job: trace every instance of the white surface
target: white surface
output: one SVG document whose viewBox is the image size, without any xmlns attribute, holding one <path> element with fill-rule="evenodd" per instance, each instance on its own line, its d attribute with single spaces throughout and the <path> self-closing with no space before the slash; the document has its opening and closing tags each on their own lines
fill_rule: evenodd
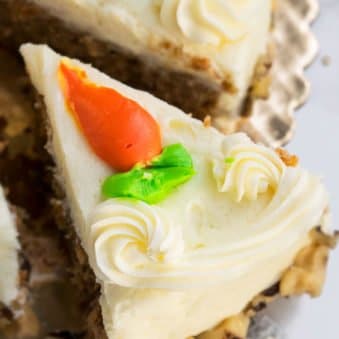
<svg viewBox="0 0 339 339">
<path fill-rule="evenodd" d="M 320 51 L 319 56 L 308 72 L 308 77 L 312 83 L 312 89 L 311 98 L 308 102 L 297 114 L 297 131 L 295 137 L 288 147 L 290 151 L 298 154 L 302 160 L 303 165 L 324 177 L 327 186 L 331 194 L 331 202 L 333 214 L 333 226 L 339 230 L 339 46 L 338 42 L 339 32 L 339 0 L 320 0 L 321 8 L 321 14 L 314 26 L 314 30 L 320 42 Z M 273 318 L 283 324 L 287 339 L 339 339 L 339 331 L 338 307 L 339 301 L 339 250 L 337 249 L 331 257 L 328 277 L 324 292 L 321 298 L 315 300 L 305 297 L 293 302 L 292 313 L 290 308 L 291 302 L 283 301 L 282 305 L 288 306 L 288 311 L 283 315 L 280 308 L 276 306 L 272 312 Z M 332 63 L 328 66 L 324 66 L 321 61 L 323 56 L 330 56 Z"/>
</svg>

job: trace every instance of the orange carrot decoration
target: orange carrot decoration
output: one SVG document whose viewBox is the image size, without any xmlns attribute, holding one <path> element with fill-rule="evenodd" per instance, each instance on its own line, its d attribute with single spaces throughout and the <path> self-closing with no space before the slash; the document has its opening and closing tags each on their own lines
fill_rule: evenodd
<svg viewBox="0 0 339 339">
<path fill-rule="evenodd" d="M 115 169 L 119 171 L 126 171 L 130 169 L 138 163 L 146 163 L 161 152 L 161 138 L 159 126 L 152 116 L 134 101 L 130 100 L 111 88 L 101 87 L 96 85 L 88 80 L 85 72 L 72 67 L 63 62 L 59 65 L 59 77 L 62 89 L 69 109 L 88 141 L 95 153 L 103 160 Z"/>
</svg>

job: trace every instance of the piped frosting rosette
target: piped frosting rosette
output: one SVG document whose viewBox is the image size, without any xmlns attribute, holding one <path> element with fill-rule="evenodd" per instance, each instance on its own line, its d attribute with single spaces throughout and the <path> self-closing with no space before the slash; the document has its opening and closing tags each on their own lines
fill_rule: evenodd
<svg viewBox="0 0 339 339">
<path fill-rule="evenodd" d="M 218 189 L 222 192 L 228 192 L 233 195 L 234 199 L 238 202 L 244 199 L 255 201 L 260 193 L 264 193 L 269 189 L 275 192 L 279 185 L 281 180 L 285 173 L 286 166 L 276 153 L 275 151 L 266 147 L 249 142 L 234 145 L 228 150 L 224 158 L 224 163 L 221 161 L 214 161 L 214 174 L 217 181 Z"/>
<path fill-rule="evenodd" d="M 152 206 L 140 201 L 125 199 L 110 199 L 98 205 L 93 214 L 91 220 L 90 237 L 91 241 L 90 248 L 94 249 L 93 256 L 103 280 L 108 280 L 126 286 L 132 286 L 141 283 L 147 285 L 147 281 L 157 280 L 159 273 L 167 266 L 171 266 L 175 260 L 183 255 L 183 242 L 181 230 L 169 221 L 159 208 Z"/>
<path fill-rule="evenodd" d="M 163 0 L 161 6 L 160 17 L 161 21 L 164 25 L 172 30 L 178 30 L 187 38 L 197 43 L 203 43 L 217 46 L 227 41 L 234 41 L 242 38 L 246 33 L 246 14 L 250 2 L 246 0 L 183 0 Z"/>
</svg>

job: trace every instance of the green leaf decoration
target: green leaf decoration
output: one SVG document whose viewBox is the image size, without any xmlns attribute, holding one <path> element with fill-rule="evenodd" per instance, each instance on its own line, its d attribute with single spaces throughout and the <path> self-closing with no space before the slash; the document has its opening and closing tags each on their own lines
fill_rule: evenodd
<svg viewBox="0 0 339 339">
<path fill-rule="evenodd" d="M 153 159 L 152 158 L 151 167 L 154 168 L 178 167 L 183 167 L 192 168 L 193 166 L 192 158 L 186 149 L 180 144 L 174 144 L 164 148 L 162 153 L 158 156 Z"/>
<path fill-rule="evenodd" d="M 225 160 L 225 163 L 229 165 L 231 165 L 234 161 L 235 163 L 235 158 L 231 157 L 227 157 Z"/>
<path fill-rule="evenodd" d="M 177 187 L 188 181 L 195 173 L 191 156 L 185 148 L 180 144 L 175 144 L 164 148 L 162 154 L 153 159 L 150 166 L 145 168 L 138 166 L 125 173 L 115 174 L 107 178 L 104 182 L 102 188 L 103 195 L 109 198 L 120 197 L 132 198 L 146 202 L 150 204 L 156 204 L 163 200 Z"/>
</svg>

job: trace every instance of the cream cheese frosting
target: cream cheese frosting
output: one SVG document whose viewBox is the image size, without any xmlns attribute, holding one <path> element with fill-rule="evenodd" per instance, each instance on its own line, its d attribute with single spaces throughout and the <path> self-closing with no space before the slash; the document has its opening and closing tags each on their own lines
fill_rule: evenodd
<svg viewBox="0 0 339 339">
<path fill-rule="evenodd" d="M 187 66 L 187 60 L 192 60 L 196 58 L 208 60 L 209 70 L 198 70 L 199 75 L 204 76 L 214 82 L 221 83 L 224 79 L 231 80 L 237 91 L 231 94 L 226 92 L 221 96 L 219 108 L 221 113 L 226 110 L 230 113 L 236 114 L 240 110 L 242 102 L 247 93 L 258 58 L 266 52 L 272 12 L 272 0 L 137 0 L 84 0 L 80 1 L 72 0 L 32 0 L 75 28 L 89 32 L 98 38 L 115 44 L 151 59 L 152 63 L 158 59 L 171 67 L 181 69 L 190 72 L 197 72 Z M 169 43 L 174 47 L 169 50 L 161 48 L 164 42 Z M 181 55 L 171 53 L 172 49 L 181 51 Z"/>
<path fill-rule="evenodd" d="M 233 156 L 235 161 L 230 165 L 225 164 L 222 156 L 219 161 L 225 169 L 223 185 L 218 187 L 216 182 L 211 181 L 200 186 L 195 181 L 186 197 L 186 207 L 178 217 L 176 213 L 178 206 L 175 199 L 181 199 L 178 191 L 172 198 L 173 207 L 162 203 L 173 213 L 166 213 L 166 208 L 116 199 L 103 202 L 94 210 L 94 220 L 89 222 L 92 244 L 88 249 L 95 252 L 95 264 L 103 274 L 102 279 L 106 282 L 129 287 L 148 288 L 181 289 L 204 287 L 215 284 L 221 284 L 247 274 L 252 268 L 269 259 L 273 253 L 284 252 L 293 244 L 298 242 L 301 233 L 307 233 L 307 228 L 317 224 L 327 203 L 327 195 L 320 182 L 299 168 L 287 168 L 275 152 L 265 147 L 256 145 L 243 136 L 235 136 L 236 142 L 230 137 L 225 140 L 227 150 L 224 154 Z M 230 195 L 235 197 L 235 202 L 240 203 L 244 200 L 256 201 L 260 194 L 268 194 L 268 203 L 257 216 L 246 225 L 240 214 L 233 213 L 234 229 L 225 230 L 225 222 L 219 210 L 215 211 L 209 203 L 209 196 L 204 194 L 207 184 L 212 191 L 226 193 L 211 201 L 229 206 Z M 215 231 L 208 235 L 199 236 L 197 225 L 189 222 L 184 225 L 180 220 L 183 216 L 192 217 L 192 204 L 203 216 L 200 227 L 205 229 L 213 218 Z M 244 226 L 248 233 L 229 243 L 229 232 L 235 232 Z M 199 191 L 199 205 L 192 197 L 194 191 Z M 187 234 L 183 243 L 184 229 L 192 227 L 191 232 Z M 215 179 L 219 180 L 220 174 L 214 172 Z M 192 235 L 197 243 L 192 247 Z M 213 157 L 206 160 L 212 164 Z M 247 203 L 248 209 L 253 208 Z M 197 166 L 198 173 L 201 167 Z M 318 206 L 323 206 L 319 211 Z"/>
<path fill-rule="evenodd" d="M 226 136 L 185 115 L 177 109 L 143 92 L 134 90 L 75 60 L 67 60 L 73 65 L 85 70 L 91 82 L 112 88 L 143 106 L 160 124 L 164 146 L 181 142 L 192 156 L 196 175 L 157 205 L 149 205 L 124 199 L 101 200 L 100 185 L 113 171 L 94 154 L 68 112 L 56 75 L 62 57 L 46 47 L 27 44 L 21 48 L 30 76 L 39 93 L 44 97 L 52 130 L 52 148 L 66 190 L 77 231 L 102 288 L 101 303 L 105 328 L 110 339 L 136 338 L 141 339 L 181 339 L 196 335 L 212 327 L 225 318 L 240 312 L 253 297 L 279 280 L 284 270 L 290 266 L 299 250 L 309 243 L 309 230 L 323 223 L 322 217 L 328 205 L 327 194 L 318 178 L 299 168 L 287 167 L 273 151 L 253 143 L 243 134 Z"/>
<path fill-rule="evenodd" d="M 196 43 L 219 46 L 226 43 L 240 39 L 249 33 L 246 21 L 249 7 L 251 2 L 247 1 L 230 0 L 226 1 L 218 0 L 163 0 L 161 4 L 160 18 L 162 24 L 172 31 L 178 30 L 189 40 Z"/>
<path fill-rule="evenodd" d="M 0 302 L 1 302 L 8 306 L 14 301 L 18 293 L 18 275 L 19 271 L 18 256 L 19 244 L 17 238 L 17 234 L 15 220 L 14 216 L 11 213 L 8 205 L 6 201 L 2 187 L 0 187 L 0 263 Z"/>
</svg>

